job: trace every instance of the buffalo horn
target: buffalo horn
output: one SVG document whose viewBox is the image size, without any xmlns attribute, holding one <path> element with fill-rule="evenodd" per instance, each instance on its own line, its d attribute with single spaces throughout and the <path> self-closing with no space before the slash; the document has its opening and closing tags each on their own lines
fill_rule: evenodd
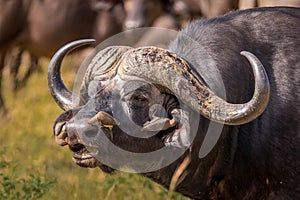
<svg viewBox="0 0 300 200">
<path fill-rule="evenodd" d="M 254 55 L 249 52 L 244 51 L 240 53 L 247 58 L 250 63 L 254 73 L 255 85 L 255 90 L 252 98 L 249 102 L 242 104 L 235 104 L 229 103 L 212 92 L 201 79 L 197 73 L 188 65 L 186 61 L 179 57 L 175 54 L 167 50 L 155 47 L 141 47 L 126 52 L 119 63 L 118 73 L 122 76 L 135 76 L 145 80 L 168 88 L 175 96 L 205 117 L 214 121 L 230 125 L 239 125 L 247 123 L 258 117 L 266 108 L 269 100 L 270 88 L 267 75 L 261 62 Z"/>
<path fill-rule="evenodd" d="M 69 43 L 58 50 L 52 58 L 49 65 L 48 72 L 48 86 L 51 92 L 51 94 L 54 99 L 59 106 L 64 110 L 68 110 L 73 108 L 74 106 L 74 102 L 78 102 L 78 96 L 70 91 L 65 85 L 62 80 L 60 73 L 60 70 L 63 58 L 67 55 L 66 54 L 74 49 L 84 45 L 91 44 L 95 42 L 95 40 L 91 39 L 82 39 L 84 40 L 79 40 Z"/>
</svg>

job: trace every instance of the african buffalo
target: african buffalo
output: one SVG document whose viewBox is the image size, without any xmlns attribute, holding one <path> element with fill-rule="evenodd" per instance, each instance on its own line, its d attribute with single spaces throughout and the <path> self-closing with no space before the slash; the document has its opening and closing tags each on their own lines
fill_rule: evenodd
<svg viewBox="0 0 300 200">
<path fill-rule="evenodd" d="M 217 0 L 174 0 L 174 6 L 173 6 L 176 13 L 189 12 L 193 18 L 198 17 L 210 18 L 218 16 L 226 13 L 233 10 L 236 10 L 238 6 L 238 0 L 221 0 L 223 1 Z"/>
<path fill-rule="evenodd" d="M 71 41 L 83 38 L 92 37 L 96 39 L 98 43 L 110 36 L 120 32 L 122 29 L 122 20 L 124 17 L 124 12 L 118 0 L 111 0 L 107 1 L 101 0 L 45 0 L 41 1 L 29 0 L 0 0 L 0 6 L 2 11 L 0 13 L 0 87 L 1 89 L 1 78 L 6 56 L 12 49 L 17 47 L 23 51 L 29 51 L 33 61 L 41 57 L 51 57 L 59 47 Z M 3 97 L 0 89 L 0 110 L 5 107 Z"/>
<path fill-rule="evenodd" d="M 298 0 L 239 0 L 239 10 L 246 9 L 257 7 L 264 7 L 281 6 L 299 7 L 300 7 L 300 1 Z"/>
<path fill-rule="evenodd" d="M 113 46 L 105 48 L 92 57 L 83 79 L 79 96 L 68 90 L 62 81 L 59 70 L 64 56 L 73 49 L 83 44 L 91 44 L 94 40 L 81 40 L 70 43 L 59 50 L 53 57 L 49 66 L 48 77 L 51 94 L 57 103 L 65 112 L 59 116 L 54 125 L 55 141 L 62 146 L 68 145 L 73 152 L 73 161 L 83 167 L 99 167 L 104 171 L 109 173 L 119 169 L 138 172 L 160 184 L 193 199 L 300 199 L 300 122 L 300 45 L 300 8 L 277 8 L 259 8 L 235 12 L 219 17 L 207 20 L 196 20 L 182 30 L 166 49 L 150 46 L 135 48 L 124 46 Z M 214 142 L 210 141 L 216 133 L 218 139 Z M 208 147 L 208 151 L 203 153 L 203 146 Z"/>
<path fill-rule="evenodd" d="M 124 5 L 124 9 L 126 13 L 126 17 L 123 24 L 123 30 L 130 30 L 135 28 L 148 27 L 152 26 L 166 28 L 173 29 L 177 30 L 179 28 L 179 24 L 177 23 L 176 19 L 169 11 L 171 4 L 171 0 L 123 0 Z"/>
<path fill-rule="evenodd" d="M 202 14 L 205 18 L 209 18 L 216 17 L 216 16 L 224 14 L 237 8 L 237 0 L 225 0 L 221 1 L 217 0 L 200 0 L 199 3 L 200 9 Z"/>
</svg>

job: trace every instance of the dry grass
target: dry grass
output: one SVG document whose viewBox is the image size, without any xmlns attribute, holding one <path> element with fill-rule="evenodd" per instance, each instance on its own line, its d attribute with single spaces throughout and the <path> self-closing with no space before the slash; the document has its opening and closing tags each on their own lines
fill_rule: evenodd
<svg viewBox="0 0 300 200">
<path fill-rule="evenodd" d="M 0 160 L 17 163 L 18 167 L 14 170 L 7 168 L 0 173 L 6 173 L 10 176 L 16 176 L 21 178 L 25 178 L 32 174 L 38 174 L 42 180 L 51 181 L 55 180 L 55 185 L 41 198 L 46 200 L 61 199 L 118 199 L 122 200 L 153 199 L 167 199 L 167 191 L 160 186 L 145 178 L 134 174 L 119 174 L 112 176 L 105 175 L 98 169 L 87 169 L 81 168 L 74 164 L 71 159 L 71 153 L 67 148 L 63 148 L 56 145 L 53 138 L 52 127 L 54 121 L 58 115 L 62 112 L 54 102 L 51 97 L 47 85 L 47 68 L 48 60 L 42 60 L 42 72 L 33 74 L 28 83 L 23 89 L 14 95 L 10 89 L 8 73 L 6 72 L 4 78 L 5 97 L 9 110 L 9 115 L 0 118 L 0 124 L 1 128 L 0 137 L 1 152 Z M 71 83 L 75 75 L 75 70 L 70 67 L 65 67 L 64 74 L 64 79 L 72 85 Z M 187 199 L 179 195 L 174 195 L 173 199 Z"/>
</svg>

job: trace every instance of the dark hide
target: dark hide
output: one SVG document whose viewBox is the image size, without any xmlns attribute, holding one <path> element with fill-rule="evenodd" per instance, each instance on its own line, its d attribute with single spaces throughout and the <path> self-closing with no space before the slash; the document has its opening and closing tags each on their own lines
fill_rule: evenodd
<svg viewBox="0 0 300 200">
<path fill-rule="evenodd" d="M 299 159 L 300 151 L 300 107 L 299 103 L 300 85 L 300 9 L 292 8 L 262 8 L 231 13 L 224 16 L 211 19 L 194 21 L 177 35 L 177 37 L 168 48 L 186 60 L 195 69 L 208 85 L 220 96 L 232 103 L 245 103 L 252 97 L 254 85 L 253 76 L 249 62 L 239 53 L 245 50 L 251 52 L 260 59 L 267 72 L 270 81 L 271 91 L 270 101 L 267 108 L 263 114 L 252 122 L 239 126 L 224 126 L 220 138 L 212 150 L 203 158 L 199 158 L 199 151 L 210 124 L 216 124 L 201 116 L 196 137 L 193 141 L 191 163 L 183 173 L 182 178 L 176 189 L 180 193 L 193 199 L 300 199 L 300 163 Z M 148 139 L 131 137 L 114 126 L 114 143 L 121 148 L 134 152 L 145 152 L 161 148 L 163 144 L 160 137 L 154 136 Z M 168 188 L 172 175 L 185 157 L 182 156 L 172 164 L 159 170 L 143 174 Z M 109 105 L 99 110 L 110 111 L 111 88 L 114 80 L 104 80 L 98 87 L 96 99 L 88 101 L 102 102 L 100 106 Z M 62 124 L 66 122 L 70 130 L 77 125 L 68 118 L 60 117 L 55 124 L 55 133 L 57 137 Z M 70 131 L 68 137 L 74 137 L 74 132 Z M 83 121 L 78 127 L 85 127 Z M 90 117 L 96 114 L 91 112 Z M 88 103 L 82 106 L 88 107 Z"/>
<path fill-rule="evenodd" d="M 170 47 L 170 49 L 191 63 L 199 73 L 207 77 L 206 82 L 210 83 L 217 93 L 219 88 L 214 77 L 207 76 L 206 59 L 207 55 L 211 56 L 220 72 L 225 87 L 227 100 L 234 103 L 247 101 L 251 97 L 253 90 L 253 83 L 251 69 L 243 57 L 239 56 L 240 51 L 245 50 L 253 53 L 261 60 L 269 77 L 271 88 L 271 95 L 269 104 L 264 114 L 254 121 L 239 127 L 226 127 L 223 132 L 224 141 L 221 139 L 214 150 L 217 155 L 212 152 L 195 167 L 196 173 L 192 175 L 200 178 L 197 180 L 203 180 L 202 184 L 208 186 L 202 190 L 190 181 L 191 196 L 206 199 L 210 198 L 243 199 L 271 199 L 275 196 L 279 199 L 299 199 L 300 164 L 299 160 L 300 150 L 300 126 L 299 122 L 300 110 L 299 96 L 300 92 L 300 49 L 299 45 L 300 39 L 300 10 L 291 8 L 276 8 L 272 9 L 256 9 L 233 13 L 215 19 L 195 21 L 179 34 L 177 38 Z M 215 156 L 222 160 L 217 159 L 208 171 L 201 169 L 202 163 L 209 164 L 206 160 Z M 191 38 L 200 46 L 205 48 L 205 53 L 201 52 L 202 48 L 198 49 L 190 48 Z M 202 178 L 203 174 L 209 174 L 209 177 Z M 206 195 L 196 194 L 200 191 Z M 188 41 L 185 36 L 189 36 Z"/>
</svg>

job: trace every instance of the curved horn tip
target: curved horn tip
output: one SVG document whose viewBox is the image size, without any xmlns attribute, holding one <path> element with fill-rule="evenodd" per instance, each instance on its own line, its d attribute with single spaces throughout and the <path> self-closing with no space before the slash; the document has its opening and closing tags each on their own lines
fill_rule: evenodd
<svg viewBox="0 0 300 200">
<path fill-rule="evenodd" d="M 73 108 L 73 100 L 75 96 L 77 99 L 77 95 L 73 94 L 65 85 L 62 80 L 60 73 L 60 69 L 63 58 L 72 50 L 81 46 L 94 43 L 96 41 L 93 39 L 80 39 L 82 40 L 77 40 L 69 43 L 60 48 L 54 55 L 51 59 L 48 69 L 48 85 L 52 96 L 56 102 L 63 110 L 67 110 Z"/>
<path fill-rule="evenodd" d="M 241 51 L 240 54 L 244 56 L 251 55 L 252 54 L 253 56 L 253 54 L 247 51 Z"/>
<path fill-rule="evenodd" d="M 241 51 L 240 54 L 245 57 L 249 59 L 250 58 L 257 60 L 259 60 L 254 54 L 248 51 Z"/>
<path fill-rule="evenodd" d="M 248 51 L 241 51 L 240 54 L 245 57 L 251 62 L 251 60 L 255 60 L 256 63 L 261 65 L 262 66 L 263 66 L 259 59 L 252 53 Z"/>
<path fill-rule="evenodd" d="M 246 57 L 251 64 L 252 69 L 254 74 L 255 84 L 255 89 L 254 94 L 251 101 L 247 103 L 249 106 L 249 110 L 256 111 L 248 115 L 250 116 L 247 122 L 251 121 L 257 117 L 262 114 L 267 107 L 270 97 L 270 83 L 268 77 L 268 75 L 263 65 L 259 59 L 253 54 L 247 51 L 243 51 L 239 53 Z"/>
</svg>

